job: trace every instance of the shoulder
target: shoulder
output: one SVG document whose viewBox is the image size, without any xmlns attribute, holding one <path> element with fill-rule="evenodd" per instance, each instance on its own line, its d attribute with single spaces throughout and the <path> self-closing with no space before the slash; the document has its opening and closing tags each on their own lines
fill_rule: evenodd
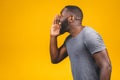
<svg viewBox="0 0 120 80">
<path fill-rule="evenodd" d="M 96 31 L 91 27 L 86 26 L 85 29 L 85 34 L 89 35 L 90 34 L 95 33 L 99 33 Z"/>
<path fill-rule="evenodd" d="M 106 48 L 104 42 L 102 38 L 99 34 L 99 33 L 94 30 L 95 29 L 89 28 L 90 29 L 86 30 L 85 35 L 84 42 L 89 51 L 93 54 L 96 52 L 100 51 Z"/>
<path fill-rule="evenodd" d="M 84 34 L 84 38 L 87 39 L 88 39 L 100 36 L 98 32 L 92 28 L 87 26 L 85 28 Z"/>
</svg>

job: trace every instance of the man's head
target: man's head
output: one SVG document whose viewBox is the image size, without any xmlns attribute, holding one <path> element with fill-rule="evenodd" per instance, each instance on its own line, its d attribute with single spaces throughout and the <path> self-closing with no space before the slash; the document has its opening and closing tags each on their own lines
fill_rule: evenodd
<svg viewBox="0 0 120 80">
<path fill-rule="evenodd" d="M 72 25 L 77 25 L 75 24 L 79 25 L 77 24 L 81 25 L 83 17 L 83 15 L 82 11 L 79 7 L 71 5 L 67 5 L 69 6 L 65 6 L 60 13 L 61 14 L 60 18 L 61 24 L 61 28 L 60 33 L 63 34 L 65 32 L 69 32 L 70 28 Z"/>
</svg>

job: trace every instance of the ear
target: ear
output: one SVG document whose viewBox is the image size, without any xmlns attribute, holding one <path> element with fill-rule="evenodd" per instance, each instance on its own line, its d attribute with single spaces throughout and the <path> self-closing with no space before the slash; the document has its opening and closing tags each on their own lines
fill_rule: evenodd
<svg viewBox="0 0 120 80">
<path fill-rule="evenodd" d="M 74 21 L 75 20 L 74 16 L 70 16 L 69 18 L 68 16 L 68 22 L 70 22 L 70 23 Z"/>
</svg>

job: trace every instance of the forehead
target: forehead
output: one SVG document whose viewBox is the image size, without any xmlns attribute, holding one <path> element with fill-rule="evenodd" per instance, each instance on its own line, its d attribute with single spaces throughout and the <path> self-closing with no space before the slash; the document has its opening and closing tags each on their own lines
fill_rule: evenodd
<svg viewBox="0 0 120 80">
<path fill-rule="evenodd" d="M 66 8 L 62 10 L 60 14 L 63 16 L 69 16 L 70 14 L 70 13 Z"/>
</svg>

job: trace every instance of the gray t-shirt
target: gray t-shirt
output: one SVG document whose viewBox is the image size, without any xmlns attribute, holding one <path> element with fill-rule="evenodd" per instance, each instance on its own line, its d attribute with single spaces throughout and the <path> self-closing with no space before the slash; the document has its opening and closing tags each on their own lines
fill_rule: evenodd
<svg viewBox="0 0 120 80">
<path fill-rule="evenodd" d="M 72 71 L 73 77 L 74 80 L 99 80 L 100 74 L 99 76 L 100 72 L 100 71 L 98 67 L 95 62 L 94 57 L 93 59 L 92 55 L 97 52 L 105 49 L 106 48 L 102 39 L 100 35 L 98 34 L 100 33 L 98 33 L 90 27 L 86 26 L 76 37 L 73 37 L 70 35 L 67 37 L 64 43 L 67 49 L 67 52 L 70 59 Z"/>
</svg>

